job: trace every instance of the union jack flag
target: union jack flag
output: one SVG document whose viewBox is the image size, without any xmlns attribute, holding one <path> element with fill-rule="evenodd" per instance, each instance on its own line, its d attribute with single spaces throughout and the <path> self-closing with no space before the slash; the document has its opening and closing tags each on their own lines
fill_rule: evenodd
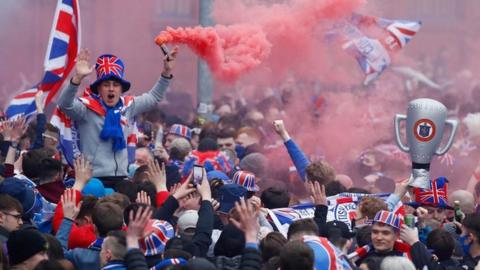
<svg viewBox="0 0 480 270">
<path fill-rule="evenodd" d="M 8 118 L 15 118 L 23 115 L 28 116 L 36 112 L 36 108 L 34 98 L 38 91 L 42 91 L 45 96 L 46 94 L 45 105 L 50 103 L 71 71 L 74 66 L 75 60 L 79 50 L 80 38 L 80 18 L 78 0 L 58 0 L 52 27 L 48 43 L 44 64 L 45 73 L 41 82 L 29 89 L 15 96 L 11 101 L 6 110 L 6 114 Z"/>
<path fill-rule="evenodd" d="M 450 208 L 447 197 L 448 189 L 447 191 L 448 183 L 448 179 L 444 177 L 440 177 L 430 182 L 430 190 L 423 189 L 419 188 L 414 188 L 415 202 L 410 204 L 413 206 L 428 205 L 436 207 L 445 208 Z"/>
<path fill-rule="evenodd" d="M 112 73 L 119 77 L 122 77 L 123 70 L 123 66 L 119 59 L 115 56 L 111 56 L 107 57 L 101 57 L 97 58 L 96 67 L 97 78 L 104 76 L 110 75 Z"/>
<path fill-rule="evenodd" d="M 174 230 L 172 226 L 168 222 L 160 220 L 151 220 L 144 230 L 150 232 L 146 237 L 139 241 L 139 246 L 144 252 L 144 256 L 152 256 L 161 254 L 164 250 L 167 242 L 170 238 L 174 237 Z"/>
<path fill-rule="evenodd" d="M 236 184 L 244 186 L 248 191 L 257 192 L 259 189 L 258 185 L 256 185 L 255 175 L 252 173 L 245 171 L 238 171 L 234 174 L 233 178 L 233 182 Z"/>
</svg>

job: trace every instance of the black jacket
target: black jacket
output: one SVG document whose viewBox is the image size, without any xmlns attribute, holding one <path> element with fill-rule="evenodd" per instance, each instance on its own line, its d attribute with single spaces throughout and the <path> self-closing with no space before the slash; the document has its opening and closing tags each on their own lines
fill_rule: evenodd
<svg viewBox="0 0 480 270">
<path fill-rule="evenodd" d="M 124 259 L 125 263 L 125 264 L 128 270 L 148 270 L 148 268 L 144 255 L 142 251 L 138 249 L 132 249 L 127 252 Z"/>
<path fill-rule="evenodd" d="M 426 248 L 424 244 L 419 241 L 411 246 L 410 252 L 412 261 L 417 269 L 423 269 L 426 265 L 428 270 L 454 270 L 459 269 L 457 270 L 463 269 L 458 261 L 451 258 L 447 260 L 439 261 L 434 260 L 432 255 Z"/>
<path fill-rule="evenodd" d="M 210 201 L 202 200 L 200 208 L 198 212 L 199 217 L 197 223 L 194 236 L 193 235 L 192 241 L 188 243 L 184 246 L 184 250 L 188 252 L 195 257 L 206 257 L 209 247 L 212 242 L 211 236 L 213 229 L 213 219 L 214 214 L 213 207 Z"/>
</svg>

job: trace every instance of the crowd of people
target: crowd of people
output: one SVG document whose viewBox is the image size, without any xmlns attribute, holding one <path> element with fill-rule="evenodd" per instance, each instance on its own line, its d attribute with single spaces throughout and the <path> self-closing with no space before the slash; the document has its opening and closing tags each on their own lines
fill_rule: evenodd
<svg viewBox="0 0 480 270">
<path fill-rule="evenodd" d="M 163 109 L 157 105 L 163 100 L 170 83 L 177 53 L 177 47 L 164 59 L 162 75 L 149 92 L 133 97 L 126 94 L 131 85 L 124 77 L 124 64 L 117 56 L 107 54 L 99 56 L 93 67 L 89 50 L 82 50 L 78 56 L 73 76 L 58 97 L 58 108 L 73 122 L 78 134 L 80 153 L 70 165 L 59 128 L 48 122 L 41 94 L 35 97 L 37 109 L 36 119 L 27 122 L 25 118 L 1 121 L 0 126 L 2 159 L 0 189 L 0 261 L 2 269 L 245 269 L 317 269 L 383 269 L 480 269 L 480 215 L 476 206 L 480 191 L 480 167 L 472 172 L 465 190 L 448 191 L 448 178 L 435 176 L 428 191 L 408 186 L 408 180 L 396 179 L 384 162 L 384 154 L 392 148 L 378 147 L 363 152 L 354 173 L 340 174 L 326 160 L 309 158 L 310 149 L 303 150 L 290 135 L 279 111 L 288 103 L 288 91 L 279 97 L 272 96 L 254 104 L 237 103 L 225 98 L 216 103 L 214 114 L 182 117 L 180 108 Z M 315 209 L 312 217 L 293 218 L 285 235 L 271 218 L 271 209 L 286 208 L 302 204 L 311 204 Z M 362 194 L 362 198 L 349 215 L 351 225 L 329 216 L 330 197 L 341 194 Z M 89 94 L 77 98 L 81 82 L 95 70 L 97 78 L 89 87 Z M 394 155 L 403 170 L 408 173 L 407 162 Z M 391 193 L 386 199 L 373 195 L 380 192 Z M 129 155 L 129 146 L 134 143 L 134 155 Z"/>
</svg>

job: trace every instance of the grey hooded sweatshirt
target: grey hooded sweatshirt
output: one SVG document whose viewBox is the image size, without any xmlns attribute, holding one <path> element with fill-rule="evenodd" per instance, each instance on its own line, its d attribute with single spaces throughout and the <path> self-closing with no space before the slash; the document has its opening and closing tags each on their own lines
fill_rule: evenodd
<svg viewBox="0 0 480 270">
<path fill-rule="evenodd" d="M 89 159 L 92 164 L 93 170 L 93 177 L 122 176 L 127 176 L 128 158 L 127 148 L 114 152 L 112 149 L 112 140 L 105 141 L 100 138 L 100 134 L 103 128 L 104 122 L 104 117 L 97 114 L 89 109 L 80 101 L 76 97 L 78 86 L 69 83 L 62 91 L 58 100 L 58 104 L 61 110 L 69 117 L 76 122 L 77 130 L 80 140 L 80 148 L 82 153 Z M 171 80 L 161 77 L 149 92 L 136 96 L 130 106 L 123 108 L 121 113 L 128 121 L 128 125 L 122 125 L 125 141 L 127 140 L 129 125 L 133 124 L 135 116 L 150 110 L 154 108 L 158 102 L 162 100 Z"/>
</svg>

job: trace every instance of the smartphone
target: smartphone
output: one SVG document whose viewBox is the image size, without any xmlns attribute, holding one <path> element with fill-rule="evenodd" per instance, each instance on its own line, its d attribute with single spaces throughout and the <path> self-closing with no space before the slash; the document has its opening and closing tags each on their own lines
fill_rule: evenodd
<svg viewBox="0 0 480 270">
<path fill-rule="evenodd" d="M 194 185 L 198 185 L 202 183 L 203 176 L 204 170 L 203 166 L 198 165 L 194 165 L 193 170 L 193 174 L 192 181 Z"/>
</svg>

